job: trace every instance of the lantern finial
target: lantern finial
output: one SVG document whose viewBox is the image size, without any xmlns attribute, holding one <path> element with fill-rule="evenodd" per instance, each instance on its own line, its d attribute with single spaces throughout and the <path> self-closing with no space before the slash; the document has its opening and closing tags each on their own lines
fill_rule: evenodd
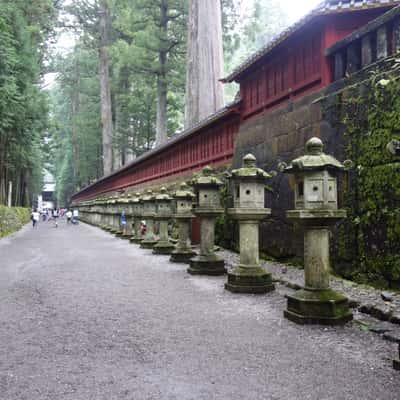
<svg viewBox="0 0 400 400">
<path fill-rule="evenodd" d="M 256 167 L 256 157 L 252 154 L 247 154 L 243 159 L 243 166 L 246 167 L 250 168 L 252 167 Z"/>
<path fill-rule="evenodd" d="M 324 145 L 323 146 L 323 142 L 320 139 L 316 137 L 312 137 L 312 138 L 308 140 L 305 146 L 306 154 L 309 155 L 318 155 L 322 154 Z"/>
</svg>

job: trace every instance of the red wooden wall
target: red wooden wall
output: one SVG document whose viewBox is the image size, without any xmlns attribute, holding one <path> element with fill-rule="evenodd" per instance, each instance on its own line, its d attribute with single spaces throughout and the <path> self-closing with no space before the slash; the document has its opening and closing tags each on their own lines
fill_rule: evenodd
<svg viewBox="0 0 400 400">
<path fill-rule="evenodd" d="M 385 9 L 358 12 L 322 17 L 313 21 L 313 23 L 294 34 L 264 57 L 264 59 L 248 71 L 244 77 L 240 78 L 241 94 L 243 100 L 242 111 L 242 118 L 246 119 L 266 110 L 279 106 L 293 98 L 297 98 L 326 86 L 332 82 L 331 69 L 329 63 L 324 54 L 325 50 L 371 20 L 383 13 Z"/>
<path fill-rule="evenodd" d="M 117 190 L 176 175 L 180 175 L 185 173 L 198 170 L 207 165 L 216 166 L 226 164 L 232 160 L 234 151 L 235 139 L 239 129 L 239 119 L 238 114 L 234 113 L 229 116 L 206 127 L 179 141 L 175 142 L 156 153 L 109 177 L 94 184 L 73 197 L 73 201 L 80 201 L 98 196 L 99 194 Z"/>
</svg>

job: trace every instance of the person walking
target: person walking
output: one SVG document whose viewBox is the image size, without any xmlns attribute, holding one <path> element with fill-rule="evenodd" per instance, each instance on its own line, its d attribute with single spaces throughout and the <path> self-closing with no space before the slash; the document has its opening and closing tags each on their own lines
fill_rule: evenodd
<svg viewBox="0 0 400 400">
<path fill-rule="evenodd" d="M 124 211 L 122 211 L 121 214 L 120 220 L 123 236 L 126 236 L 127 230 L 127 222 L 126 215 Z"/>
<path fill-rule="evenodd" d="M 67 224 L 70 224 L 72 219 L 73 214 L 72 214 L 71 210 L 67 210 L 66 214 L 67 220 Z"/>
<path fill-rule="evenodd" d="M 55 223 L 55 227 L 58 228 L 58 223 L 59 211 L 58 209 L 54 209 L 53 212 L 53 216 Z"/>
<path fill-rule="evenodd" d="M 74 209 L 73 212 L 73 223 L 75 224 L 79 224 L 79 211 L 78 209 Z"/>
<path fill-rule="evenodd" d="M 35 209 L 31 214 L 31 218 L 33 226 L 34 229 L 39 221 L 40 217 L 40 213 Z"/>
</svg>

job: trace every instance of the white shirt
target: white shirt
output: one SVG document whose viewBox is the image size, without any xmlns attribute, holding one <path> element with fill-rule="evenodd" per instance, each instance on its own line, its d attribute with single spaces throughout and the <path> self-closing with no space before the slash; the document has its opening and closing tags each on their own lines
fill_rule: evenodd
<svg viewBox="0 0 400 400">
<path fill-rule="evenodd" d="M 39 212 L 32 212 L 32 216 L 35 221 L 39 221 L 40 217 L 40 216 Z"/>
<path fill-rule="evenodd" d="M 80 216 L 79 215 L 79 211 L 78 210 L 74 210 L 73 212 L 73 216 L 76 217 Z"/>
<path fill-rule="evenodd" d="M 72 216 L 72 212 L 70 211 L 69 210 L 66 214 L 67 218 L 71 218 Z"/>
</svg>

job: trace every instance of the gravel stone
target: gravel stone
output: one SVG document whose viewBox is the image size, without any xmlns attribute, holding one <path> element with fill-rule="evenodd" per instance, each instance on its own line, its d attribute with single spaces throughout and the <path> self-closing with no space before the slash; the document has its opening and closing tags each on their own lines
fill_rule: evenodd
<svg viewBox="0 0 400 400">
<path fill-rule="evenodd" d="M 167 256 L 158 256 L 88 225 L 68 226 L 61 220 L 58 230 L 49 223 L 40 223 L 36 230 L 27 227 L 17 234 L 0 242 L 0 398 L 7 400 L 179 400 L 318 400 L 394 400 L 399 399 L 398 373 L 391 368 L 396 344 L 381 340 L 378 335 L 362 330 L 357 322 L 341 327 L 299 326 L 282 317 L 286 302 L 284 296 L 293 290 L 279 283 L 275 292 L 263 296 L 233 294 L 224 290 L 225 277 L 192 277 L 187 274 L 186 266 L 169 263 Z M 285 275 L 295 275 L 289 267 Z"/>
</svg>

